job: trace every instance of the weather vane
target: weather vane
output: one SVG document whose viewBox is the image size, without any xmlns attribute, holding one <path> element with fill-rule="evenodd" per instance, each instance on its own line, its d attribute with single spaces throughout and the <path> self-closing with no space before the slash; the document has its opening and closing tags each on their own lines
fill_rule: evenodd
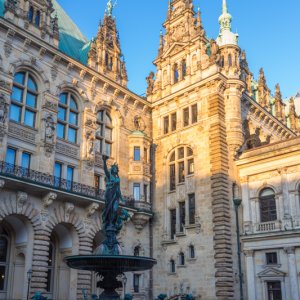
<svg viewBox="0 0 300 300">
<path fill-rule="evenodd" d="M 112 0 L 109 0 L 107 3 L 107 14 L 108 16 L 112 16 L 112 13 L 113 9 L 117 4 L 117 0 L 113 3 Z"/>
</svg>

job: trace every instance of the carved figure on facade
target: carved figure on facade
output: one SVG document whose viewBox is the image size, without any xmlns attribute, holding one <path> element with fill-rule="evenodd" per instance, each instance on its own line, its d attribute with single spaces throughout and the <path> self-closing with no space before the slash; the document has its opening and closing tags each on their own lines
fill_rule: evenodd
<svg viewBox="0 0 300 300">
<path fill-rule="evenodd" d="M 211 65 L 219 62 L 220 58 L 219 51 L 219 47 L 214 39 L 211 39 L 210 42 L 210 63 Z"/>
<path fill-rule="evenodd" d="M 54 119 L 52 115 L 49 115 L 45 120 L 45 142 L 51 144 L 55 143 L 54 142 L 55 130 L 55 124 Z"/>
<path fill-rule="evenodd" d="M 134 127 L 136 131 L 143 131 L 147 128 L 146 127 L 145 123 L 141 116 L 137 115 L 134 118 L 133 123 L 134 121 Z"/>
<path fill-rule="evenodd" d="M 154 87 L 154 83 L 155 81 L 154 76 L 155 78 L 154 72 L 150 72 L 149 76 L 147 78 L 146 76 L 146 80 L 148 85 L 146 95 L 148 96 L 152 94 Z"/>
</svg>

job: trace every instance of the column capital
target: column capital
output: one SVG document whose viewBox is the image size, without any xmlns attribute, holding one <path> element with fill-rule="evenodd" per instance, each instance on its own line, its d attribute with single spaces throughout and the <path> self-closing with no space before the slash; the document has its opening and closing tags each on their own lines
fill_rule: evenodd
<svg viewBox="0 0 300 300">
<path fill-rule="evenodd" d="M 295 254 L 295 247 L 287 247 L 285 249 L 284 247 L 284 251 L 289 255 L 290 254 Z"/>
<path fill-rule="evenodd" d="M 254 255 L 254 250 L 243 250 L 244 255 L 247 257 L 253 257 Z"/>
</svg>

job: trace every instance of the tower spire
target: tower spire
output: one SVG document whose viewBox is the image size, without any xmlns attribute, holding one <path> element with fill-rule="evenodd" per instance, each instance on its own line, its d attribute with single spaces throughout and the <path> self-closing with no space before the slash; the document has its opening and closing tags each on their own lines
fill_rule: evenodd
<svg viewBox="0 0 300 300">
<path fill-rule="evenodd" d="M 218 37 L 217 40 L 216 40 L 219 46 L 227 45 L 231 44 L 236 45 L 238 44 L 238 34 L 233 33 L 231 30 L 232 17 L 228 11 L 227 1 L 223 0 L 222 7 L 222 13 L 220 17 L 219 16 L 220 32 Z"/>
<path fill-rule="evenodd" d="M 108 16 L 112 16 L 112 14 L 113 10 L 117 3 L 116 0 L 114 4 L 112 1 L 113 0 L 108 0 L 107 4 L 107 8 L 106 11 Z"/>
</svg>

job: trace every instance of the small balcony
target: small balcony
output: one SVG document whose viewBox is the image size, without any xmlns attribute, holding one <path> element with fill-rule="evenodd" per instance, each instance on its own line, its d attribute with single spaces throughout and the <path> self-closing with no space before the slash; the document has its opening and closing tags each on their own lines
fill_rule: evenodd
<svg viewBox="0 0 300 300">
<path fill-rule="evenodd" d="M 269 232 L 280 231 L 282 227 L 282 223 L 280 221 L 276 220 L 274 221 L 259 223 L 257 223 L 254 227 L 254 233 L 260 233 Z"/>
</svg>

